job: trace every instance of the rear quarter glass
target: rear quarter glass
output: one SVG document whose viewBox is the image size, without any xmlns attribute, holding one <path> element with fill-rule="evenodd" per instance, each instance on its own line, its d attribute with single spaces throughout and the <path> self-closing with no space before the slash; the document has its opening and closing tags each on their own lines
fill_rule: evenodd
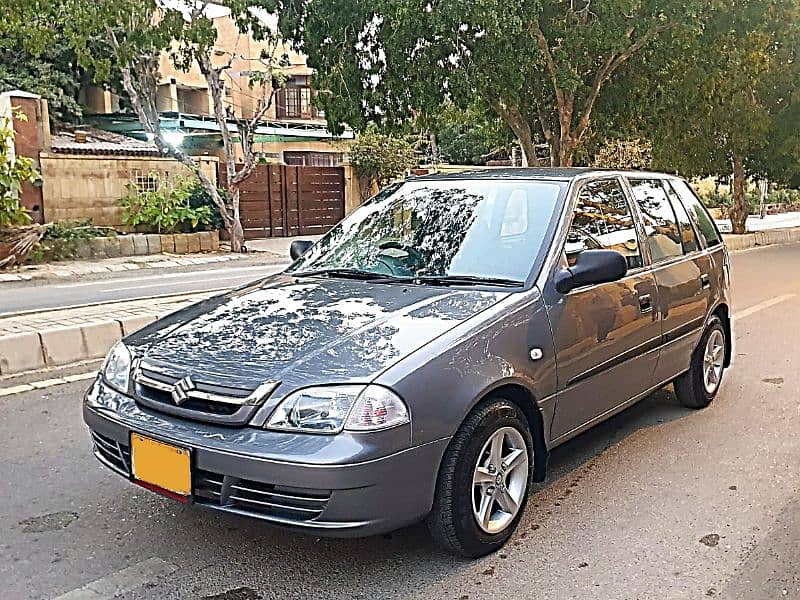
<svg viewBox="0 0 800 600">
<path fill-rule="evenodd" d="M 718 246 L 721 242 L 721 236 L 713 220 L 705 207 L 691 188 L 685 181 L 678 179 L 673 179 L 670 183 L 679 196 L 698 230 L 701 237 L 705 242 L 706 247 Z"/>
</svg>

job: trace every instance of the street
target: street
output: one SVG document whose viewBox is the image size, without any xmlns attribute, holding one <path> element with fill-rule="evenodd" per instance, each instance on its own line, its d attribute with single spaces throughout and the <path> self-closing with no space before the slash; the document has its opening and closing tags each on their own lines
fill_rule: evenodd
<svg viewBox="0 0 800 600">
<path fill-rule="evenodd" d="M 530 598 L 667 599 L 715 597 L 733 599 L 800 598 L 800 436 L 796 435 L 800 414 L 800 338 L 794 329 L 800 302 L 800 244 L 762 248 L 733 255 L 734 362 L 713 405 L 697 412 L 681 408 L 668 387 L 552 452 L 548 480 L 534 489 L 520 527 L 504 550 L 476 561 L 456 560 L 435 548 L 423 524 L 376 538 L 349 540 L 318 539 L 269 527 L 258 522 L 187 507 L 134 486 L 102 467 L 92 455 L 90 438 L 79 413 L 85 381 L 0 398 L 0 477 L 4 491 L 0 514 L 0 599 L 55 598 L 66 600 L 112 598 L 115 590 L 125 599 L 202 598 L 206 600 L 254 600 L 258 598 L 409 598 L 471 600 L 481 598 Z M 134 297 L 170 291 L 230 286 L 258 276 L 258 266 L 228 268 L 225 279 L 198 272 L 140 277 L 113 292 L 102 282 L 73 284 L 57 293 L 73 302 Z M 3 292 L 2 311 L 51 306 L 48 295 L 32 286 Z"/>
<path fill-rule="evenodd" d="M 255 254 L 252 258 L 242 259 L 232 264 L 216 265 L 201 265 L 176 269 L 155 269 L 144 271 L 130 271 L 82 277 L 79 281 L 70 280 L 52 281 L 35 280 L 16 284 L 5 283 L 0 298 L 0 315 L 33 310 L 45 310 L 96 303 L 130 300 L 169 294 L 179 294 L 231 288 L 282 270 L 288 265 L 288 259 L 277 264 L 274 257 L 263 254 Z"/>
</svg>

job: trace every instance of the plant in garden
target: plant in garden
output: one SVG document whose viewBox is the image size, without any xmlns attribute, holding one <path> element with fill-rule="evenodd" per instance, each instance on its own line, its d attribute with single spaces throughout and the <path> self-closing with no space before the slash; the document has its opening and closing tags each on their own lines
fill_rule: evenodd
<svg viewBox="0 0 800 600">
<path fill-rule="evenodd" d="M 362 197 L 367 198 L 376 188 L 381 188 L 410 168 L 416 165 L 418 161 L 413 146 L 403 138 L 379 133 L 375 127 L 370 127 L 356 139 L 349 151 L 350 160 L 354 173 L 359 181 Z"/>
<path fill-rule="evenodd" d="M 155 190 L 140 191 L 133 183 L 128 186 L 129 193 L 121 200 L 123 224 L 136 228 L 143 227 L 159 233 L 173 233 L 186 228 L 193 230 L 211 223 L 214 214 L 210 206 L 190 207 L 190 200 L 194 182 L 189 178 L 176 180 L 161 185 Z"/>
<path fill-rule="evenodd" d="M 22 113 L 12 109 L 13 117 L 0 117 L 0 227 L 11 225 L 23 225 L 30 222 L 29 216 L 21 206 L 19 200 L 19 194 L 24 183 L 34 183 L 40 179 L 40 175 L 33 166 L 33 161 L 29 158 L 15 155 L 14 148 L 14 134 L 12 118 L 25 120 L 26 116 Z"/>
</svg>

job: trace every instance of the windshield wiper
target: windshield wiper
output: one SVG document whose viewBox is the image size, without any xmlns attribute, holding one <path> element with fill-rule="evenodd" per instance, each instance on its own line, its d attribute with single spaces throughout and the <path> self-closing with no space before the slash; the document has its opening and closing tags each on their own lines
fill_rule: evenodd
<svg viewBox="0 0 800 600">
<path fill-rule="evenodd" d="M 293 272 L 288 274 L 296 277 L 317 276 L 330 276 L 370 281 L 407 282 L 411 279 L 404 277 L 397 277 L 385 274 L 348 268 L 327 268 L 327 269 Z"/>
<path fill-rule="evenodd" d="M 503 278 L 482 276 L 460 275 L 442 275 L 438 276 L 426 275 L 420 275 L 413 278 L 416 281 L 441 285 L 488 285 L 506 287 L 522 287 L 525 281 Z"/>
</svg>

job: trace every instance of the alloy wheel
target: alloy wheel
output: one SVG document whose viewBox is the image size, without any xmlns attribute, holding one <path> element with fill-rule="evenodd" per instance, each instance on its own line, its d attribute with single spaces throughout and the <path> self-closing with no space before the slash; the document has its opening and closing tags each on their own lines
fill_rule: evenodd
<svg viewBox="0 0 800 600">
<path fill-rule="evenodd" d="M 529 466 L 528 449 L 522 434 L 514 427 L 503 427 L 494 432 L 483 446 L 474 469 L 472 499 L 473 514 L 479 527 L 486 533 L 495 534 L 504 530 L 515 518 L 523 502 L 529 477 Z"/>
<path fill-rule="evenodd" d="M 705 347 L 703 365 L 703 380 L 705 391 L 709 394 L 714 394 L 720 383 L 723 369 L 724 353 L 724 336 L 721 330 L 714 329 L 708 339 Z"/>
</svg>

